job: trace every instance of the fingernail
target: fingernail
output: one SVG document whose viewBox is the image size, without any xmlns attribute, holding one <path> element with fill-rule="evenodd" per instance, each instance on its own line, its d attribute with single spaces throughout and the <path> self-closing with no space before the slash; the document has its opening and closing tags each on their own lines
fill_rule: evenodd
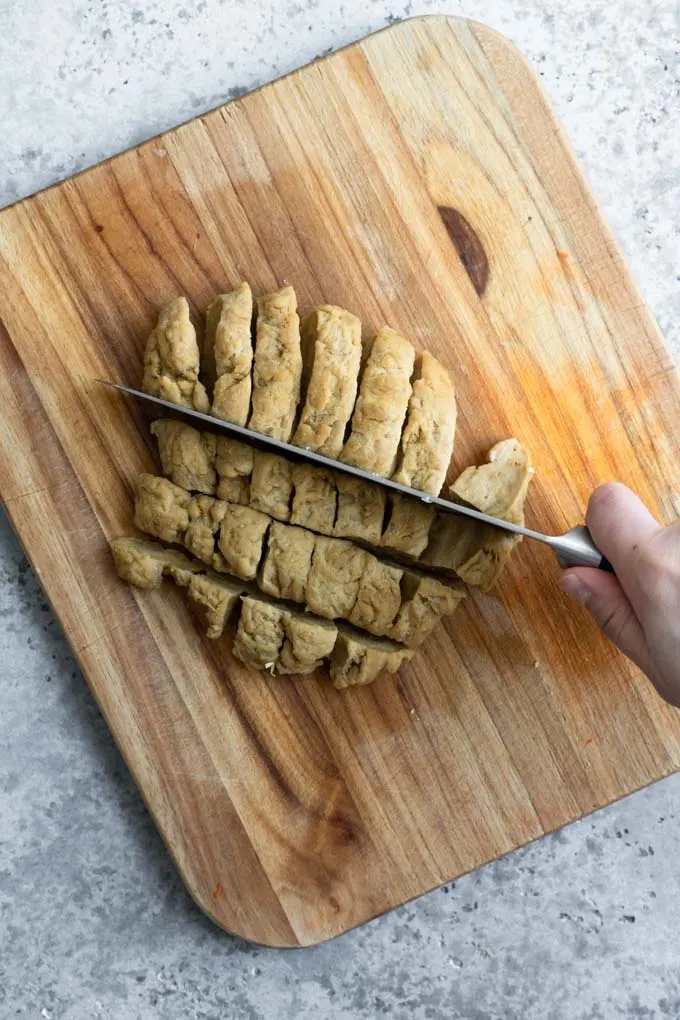
<svg viewBox="0 0 680 1020">
<path fill-rule="evenodd" d="M 562 590 L 582 604 L 587 603 L 591 593 L 589 588 L 577 575 L 566 573 L 560 579 L 559 583 Z"/>
</svg>

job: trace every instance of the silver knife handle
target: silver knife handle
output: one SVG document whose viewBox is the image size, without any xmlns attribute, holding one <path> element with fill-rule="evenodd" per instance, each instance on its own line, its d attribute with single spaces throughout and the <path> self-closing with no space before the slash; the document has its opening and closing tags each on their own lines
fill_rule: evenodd
<svg viewBox="0 0 680 1020">
<path fill-rule="evenodd" d="M 596 546 L 588 529 L 584 524 L 572 529 L 562 536 L 555 536 L 550 539 L 550 544 L 557 557 L 558 561 L 562 567 L 579 566 L 589 566 L 613 572 L 612 566 Z"/>
</svg>

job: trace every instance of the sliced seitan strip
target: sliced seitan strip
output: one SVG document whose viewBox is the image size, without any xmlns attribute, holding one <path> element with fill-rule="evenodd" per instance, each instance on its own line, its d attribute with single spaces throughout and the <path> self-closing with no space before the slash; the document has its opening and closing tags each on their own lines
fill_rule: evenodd
<svg viewBox="0 0 680 1020">
<path fill-rule="evenodd" d="M 215 496 L 217 480 L 215 466 L 217 439 L 215 435 L 202 432 L 183 423 L 172 419 L 159 419 L 151 423 L 151 432 L 157 439 L 163 474 L 170 478 L 174 483 L 188 490 Z"/>
<path fill-rule="evenodd" d="M 204 569 L 203 565 L 191 560 L 180 552 L 165 548 L 156 543 L 129 537 L 115 539 L 109 543 L 115 566 L 119 576 L 133 586 L 149 590 L 158 588 L 164 576 L 171 576 L 181 586 L 189 585 L 192 575 Z"/>
<path fill-rule="evenodd" d="M 491 527 L 453 515 L 437 514 L 431 533 L 429 545 L 422 559 L 423 564 L 454 572 L 461 578 L 485 591 L 493 585 L 520 540 L 518 536 L 505 534 Z M 533 471 L 529 456 L 516 439 L 509 439 L 495 445 L 489 453 L 487 464 L 466 469 L 456 481 L 450 491 L 454 500 L 458 497 L 468 500 L 484 512 L 520 524 L 524 523 L 523 506 Z"/>
<path fill-rule="evenodd" d="M 307 580 L 310 571 L 315 538 L 312 533 L 304 529 L 273 521 L 268 532 L 266 554 L 259 574 L 259 585 L 264 592 L 272 596 L 297 602 L 305 602 Z"/>
<path fill-rule="evenodd" d="M 386 498 L 385 491 L 378 486 L 336 470 L 334 477 L 337 493 L 337 511 L 333 532 L 335 536 L 364 542 L 376 546 L 380 545 L 385 514 Z"/>
<path fill-rule="evenodd" d="M 347 619 L 352 611 L 358 595 L 361 578 L 366 569 L 370 554 L 343 539 L 316 536 L 311 569 L 307 580 L 306 601 L 309 610 L 327 619 Z"/>
<path fill-rule="evenodd" d="M 216 551 L 216 538 L 229 506 L 225 501 L 215 499 L 205 495 L 200 495 L 192 498 L 189 507 L 189 523 L 183 539 L 183 545 L 199 559 L 210 566 L 213 562 Z"/>
<path fill-rule="evenodd" d="M 401 594 L 402 602 L 396 621 L 389 634 L 390 638 L 411 648 L 417 648 L 428 636 L 443 616 L 452 614 L 465 596 L 465 590 L 446 585 L 437 579 L 426 575 L 422 575 L 407 570 L 404 574 Z"/>
<path fill-rule="evenodd" d="M 292 464 L 280 456 L 258 450 L 253 450 L 253 467 L 250 483 L 250 494 L 249 503 L 251 507 L 282 521 L 290 521 L 293 486 L 291 475 Z"/>
<path fill-rule="evenodd" d="M 295 292 L 292 287 L 286 287 L 279 291 L 259 298 L 256 331 L 256 341 L 253 371 L 252 409 L 249 423 L 250 429 L 283 441 L 290 441 L 299 402 L 302 366 L 299 322 Z"/>
<path fill-rule="evenodd" d="M 336 458 L 342 449 L 347 425 L 353 410 L 357 392 L 357 383 L 362 354 L 361 323 L 357 317 L 341 308 L 329 304 L 316 309 L 303 320 L 301 330 L 303 358 L 303 384 L 305 395 L 300 419 L 292 440 L 297 445 L 320 453 L 331 458 Z"/>
<path fill-rule="evenodd" d="M 220 529 L 218 541 L 219 553 L 215 554 L 213 565 L 216 570 L 233 574 L 237 577 L 249 580 L 255 579 L 262 556 L 265 537 L 272 520 L 266 515 L 248 507 L 225 503 L 226 508 Z"/>
<path fill-rule="evenodd" d="M 188 598 L 198 612 L 205 627 L 208 639 L 216 639 L 222 636 L 226 624 L 237 608 L 240 598 L 244 591 L 243 583 L 219 575 L 211 571 L 206 573 L 193 576 L 188 585 Z"/>
<path fill-rule="evenodd" d="M 134 519 L 135 526 L 145 532 L 170 543 L 182 543 L 189 521 L 189 506 L 192 498 L 189 492 L 164 478 L 148 474 L 142 474 L 137 477 Z"/>
<path fill-rule="evenodd" d="M 285 639 L 281 607 L 277 605 L 254 596 L 244 596 L 241 600 L 242 604 L 240 616 L 233 647 L 233 655 L 246 665 L 258 669 L 273 668 L 279 655 Z"/>
<path fill-rule="evenodd" d="M 190 319 L 189 306 L 185 297 L 179 297 L 162 309 L 156 326 L 150 335 L 145 349 L 142 390 L 150 395 L 206 413 L 209 409 L 209 401 L 205 390 L 199 379 L 200 356 L 194 327 Z"/>
<path fill-rule="evenodd" d="M 382 673 L 395 674 L 403 663 L 409 661 L 413 656 L 414 652 L 389 640 L 361 634 L 341 626 L 331 658 L 330 673 L 333 686 L 338 689 L 369 684 Z"/>
<path fill-rule="evenodd" d="M 336 625 L 327 620 L 320 619 L 309 614 L 284 609 L 281 618 L 284 630 L 285 639 L 275 663 L 275 671 L 280 674 L 308 674 L 319 668 L 331 655 L 337 639 L 338 631 Z"/>
<path fill-rule="evenodd" d="M 337 495 L 334 472 L 312 465 L 299 463 L 291 465 L 291 474 L 294 490 L 291 517 L 291 523 L 325 535 L 332 535 L 336 515 Z"/>
<path fill-rule="evenodd" d="M 253 300 L 249 285 L 243 281 L 232 293 L 219 295 L 207 310 L 204 357 L 204 374 L 212 393 L 211 414 L 245 427 L 250 409 L 251 389 L 251 372 L 253 357 L 251 330 L 253 314 Z"/>
<path fill-rule="evenodd" d="M 361 576 L 356 601 L 347 619 L 354 625 L 377 635 L 384 635 L 388 633 L 400 609 L 402 600 L 400 587 L 403 571 L 399 568 L 382 562 L 369 554 L 366 566 Z"/>
<path fill-rule="evenodd" d="M 449 375 L 440 363 L 427 352 L 423 352 L 418 359 L 412 393 L 409 401 L 407 418 L 402 437 L 398 470 L 392 476 L 395 481 L 414 489 L 438 496 L 444 482 L 453 450 L 456 416 L 456 404 L 453 386 Z"/>
<path fill-rule="evenodd" d="M 399 493 L 391 493 L 388 499 L 388 521 L 379 543 L 381 547 L 387 551 L 403 554 L 416 559 L 421 555 L 428 545 L 429 535 L 435 516 L 435 509 L 414 497 L 403 496 Z"/>
<path fill-rule="evenodd" d="M 215 466 L 219 480 L 216 493 L 219 498 L 243 505 L 248 505 L 250 500 L 250 482 L 253 469 L 254 451 L 252 447 L 238 440 L 223 436 L 218 436 L 216 440 L 216 451 Z"/>
<path fill-rule="evenodd" d="M 409 401 L 415 353 L 412 345 L 395 331 L 385 327 L 375 337 L 362 376 L 358 397 L 352 418 L 351 432 L 340 455 L 342 461 L 382 476 L 390 476 L 395 468 L 401 435 Z"/>
</svg>

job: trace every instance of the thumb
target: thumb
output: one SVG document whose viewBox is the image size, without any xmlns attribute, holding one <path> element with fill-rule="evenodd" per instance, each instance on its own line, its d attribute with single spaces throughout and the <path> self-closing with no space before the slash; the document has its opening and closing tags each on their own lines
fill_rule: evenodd
<svg viewBox="0 0 680 1020">
<path fill-rule="evenodd" d="M 580 567 L 566 570 L 560 578 L 560 587 L 586 607 L 603 633 L 627 656 L 649 675 L 651 667 L 651 657 L 642 628 L 628 599 L 615 575 L 592 568 Z"/>
</svg>

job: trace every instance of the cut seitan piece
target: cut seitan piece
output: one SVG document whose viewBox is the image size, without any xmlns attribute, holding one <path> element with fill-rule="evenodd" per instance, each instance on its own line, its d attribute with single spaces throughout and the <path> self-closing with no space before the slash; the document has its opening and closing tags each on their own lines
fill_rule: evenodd
<svg viewBox="0 0 680 1020">
<path fill-rule="evenodd" d="M 357 317 L 341 308 L 329 304 L 316 309 L 303 320 L 301 331 L 303 358 L 303 385 L 305 393 L 301 416 L 292 441 L 297 445 L 317 452 L 331 458 L 336 458 L 342 449 L 347 425 L 353 410 L 357 392 L 357 383 L 362 354 L 361 323 Z"/>
<path fill-rule="evenodd" d="M 241 600 L 242 604 L 240 616 L 233 647 L 233 655 L 246 665 L 258 669 L 273 669 L 285 639 L 281 607 L 277 605 L 254 596 L 244 596 Z"/>
<path fill-rule="evenodd" d="M 290 521 L 293 484 L 291 477 L 291 463 L 280 456 L 258 450 L 253 450 L 253 467 L 250 483 L 250 494 L 249 503 L 251 507 L 282 521 Z"/>
<path fill-rule="evenodd" d="M 163 576 L 171 576 L 179 586 L 188 586 L 192 575 L 204 569 L 203 565 L 191 560 L 180 552 L 165 548 L 156 543 L 129 537 L 114 540 L 109 543 L 117 573 L 124 580 L 136 587 L 149 590 L 160 587 Z"/>
<path fill-rule="evenodd" d="M 189 506 L 191 502 L 191 496 L 189 492 L 164 478 L 148 474 L 141 474 L 137 477 L 134 519 L 135 526 L 145 532 L 170 543 L 182 543 L 189 521 Z"/>
<path fill-rule="evenodd" d="M 210 565 L 214 562 L 214 558 L 216 551 L 216 537 L 229 506 L 225 501 L 215 499 L 205 495 L 200 495 L 192 498 L 189 507 L 189 523 L 183 539 L 183 543 L 187 549 L 203 562 Z"/>
<path fill-rule="evenodd" d="M 290 440 L 299 402 L 302 366 L 299 322 L 295 292 L 292 287 L 286 287 L 279 291 L 259 298 L 257 304 L 256 340 L 253 373 L 252 408 L 249 424 L 250 429 L 286 442 Z"/>
<path fill-rule="evenodd" d="M 361 578 L 367 567 L 370 554 L 345 540 L 320 536 L 316 536 L 311 569 L 307 580 L 306 603 L 309 610 L 327 619 L 348 619 L 357 599 Z"/>
<path fill-rule="evenodd" d="M 386 498 L 385 491 L 378 486 L 338 471 L 333 474 L 337 491 L 337 511 L 333 532 L 335 536 L 364 542 L 376 546 L 380 545 L 385 514 Z"/>
<path fill-rule="evenodd" d="M 275 597 L 305 603 L 307 579 L 310 571 L 315 538 L 312 533 L 304 529 L 273 521 L 268 532 L 266 554 L 259 574 L 259 585 L 264 592 Z"/>
<path fill-rule="evenodd" d="M 247 580 L 255 580 L 262 557 L 265 537 L 272 520 L 266 515 L 249 507 L 226 503 L 226 508 L 220 529 L 218 541 L 219 553 L 215 554 L 213 565 L 216 570 L 229 573 Z"/>
<path fill-rule="evenodd" d="M 249 285 L 243 281 L 232 293 L 219 295 L 207 310 L 204 358 L 203 364 L 204 374 L 212 393 L 211 414 L 245 427 L 248 418 L 251 395 L 251 372 L 253 357 L 251 330 L 253 314 L 253 300 Z"/>
<path fill-rule="evenodd" d="M 326 469 L 306 464 L 291 464 L 291 474 L 294 491 L 291 516 L 291 523 L 325 535 L 332 535 L 336 516 L 337 496 L 335 481 L 335 473 Z"/>
<path fill-rule="evenodd" d="M 219 575 L 211 571 L 193 576 L 188 585 L 188 598 L 196 609 L 206 629 L 206 636 L 211 639 L 216 639 L 222 636 L 226 624 L 237 608 L 240 598 L 244 591 L 243 583 Z"/>
<path fill-rule="evenodd" d="M 281 612 L 285 638 L 274 667 L 278 674 L 308 674 L 319 668 L 331 655 L 337 639 L 338 631 L 336 625 L 331 622 L 307 614 L 286 609 Z"/>
<path fill-rule="evenodd" d="M 451 587 L 430 576 L 418 574 L 407 570 L 404 574 L 401 589 L 402 602 L 396 621 L 389 634 L 390 638 L 411 648 L 418 648 L 428 636 L 443 616 L 452 614 L 465 596 L 465 591 L 461 588 Z"/>
<path fill-rule="evenodd" d="M 347 620 L 354 625 L 377 635 L 384 635 L 388 633 L 400 609 L 402 600 L 400 583 L 404 572 L 399 568 L 382 562 L 369 554 L 367 558 L 368 562 L 361 576 L 356 600 Z"/>
<path fill-rule="evenodd" d="M 170 478 L 174 483 L 185 489 L 215 496 L 217 480 L 215 467 L 217 436 L 202 432 L 179 421 L 168 419 L 160 419 L 152 422 L 150 431 L 157 439 L 163 474 Z"/>
<path fill-rule="evenodd" d="M 514 549 L 519 543 L 520 537 L 498 531 L 492 527 L 451 515 L 437 514 L 431 533 L 430 542 L 422 560 L 425 565 L 454 572 L 465 581 L 486 591 L 494 584 Z M 523 506 L 533 471 L 529 457 L 519 442 L 513 438 L 498 443 L 489 451 L 487 464 L 466 469 L 455 482 L 450 491 L 452 499 L 463 498 L 477 506 L 481 511 L 518 524 L 524 524 Z"/>
<path fill-rule="evenodd" d="M 142 390 L 149 394 L 183 406 L 207 413 L 209 409 L 209 402 L 206 391 L 199 379 L 200 356 L 194 327 L 190 319 L 189 306 L 185 297 L 179 297 L 162 309 L 156 326 L 150 335 L 145 349 Z"/>
<path fill-rule="evenodd" d="M 388 522 L 379 544 L 384 550 L 406 555 L 415 559 L 421 555 L 428 545 L 430 531 L 435 517 L 435 509 L 414 497 L 403 496 L 399 493 L 391 493 L 388 499 Z"/>
<path fill-rule="evenodd" d="M 415 353 L 412 345 L 395 331 L 385 327 L 375 337 L 363 373 L 359 389 L 359 394 L 353 414 L 350 435 L 340 455 L 340 460 L 379 475 L 390 476 L 395 468 L 401 435 L 410 395 Z"/>
<path fill-rule="evenodd" d="M 456 404 L 453 386 L 449 375 L 440 363 L 426 351 L 419 356 L 400 449 L 399 467 L 392 477 L 396 481 L 411 488 L 434 495 L 438 495 L 444 482 L 453 451 L 456 416 Z"/>
<path fill-rule="evenodd" d="M 382 673 L 395 674 L 403 663 L 409 661 L 413 656 L 414 652 L 389 640 L 361 634 L 341 626 L 331 658 L 330 673 L 333 686 L 338 689 L 369 684 Z"/>
<path fill-rule="evenodd" d="M 217 496 L 221 499 L 248 506 L 250 498 L 250 481 L 253 469 L 254 453 L 253 448 L 241 441 L 223 436 L 218 436 L 216 440 L 216 450 L 215 467 L 218 475 Z"/>
</svg>

